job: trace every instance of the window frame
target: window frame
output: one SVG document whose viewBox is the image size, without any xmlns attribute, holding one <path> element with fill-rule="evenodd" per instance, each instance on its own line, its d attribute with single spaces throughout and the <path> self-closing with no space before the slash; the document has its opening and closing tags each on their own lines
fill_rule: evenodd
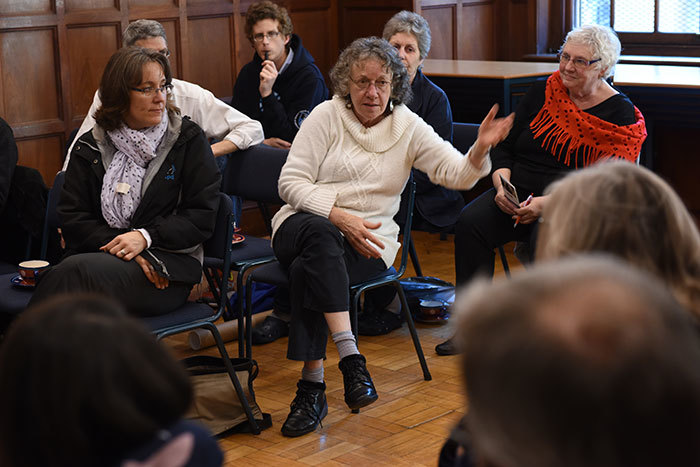
<svg viewBox="0 0 700 467">
<path fill-rule="evenodd" d="M 675 56 L 700 56 L 700 34 L 684 33 L 674 33 L 658 32 L 660 4 L 659 0 L 655 0 L 654 32 L 648 33 L 615 31 L 623 45 L 623 55 L 652 55 Z M 571 0 L 572 9 L 574 14 L 574 22 L 580 25 L 580 0 Z M 614 4 L 616 0 L 610 0 L 610 23 L 614 26 Z"/>
</svg>

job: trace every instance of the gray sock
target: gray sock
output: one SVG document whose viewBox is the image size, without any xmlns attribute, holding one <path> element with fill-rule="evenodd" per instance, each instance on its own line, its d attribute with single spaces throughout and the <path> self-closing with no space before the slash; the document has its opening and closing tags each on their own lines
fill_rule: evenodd
<svg viewBox="0 0 700 467">
<path fill-rule="evenodd" d="M 337 332 L 332 334 L 332 339 L 336 345 L 338 350 L 339 356 L 341 360 L 347 356 L 360 353 L 357 347 L 355 337 L 349 329 L 348 331 L 343 331 Z"/>
<path fill-rule="evenodd" d="M 308 369 L 305 367 L 302 368 L 302 380 L 310 382 L 320 383 L 324 383 L 324 367 L 322 366 L 316 369 Z"/>
</svg>

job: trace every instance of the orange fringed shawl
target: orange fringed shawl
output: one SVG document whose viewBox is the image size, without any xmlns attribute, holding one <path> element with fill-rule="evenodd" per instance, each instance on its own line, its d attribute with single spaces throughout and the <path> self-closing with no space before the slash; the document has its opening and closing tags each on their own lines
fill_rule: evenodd
<svg viewBox="0 0 700 467">
<path fill-rule="evenodd" d="M 639 156 L 642 144 L 647 135 L 644 118 L 639 110 L 635 107 L 636 123 L 629 125 L 621 126 L 608 122 L 579 109 L 569 97 L 568 92 L 561 79 L 559 71 L 555 71 L 547 80 L 545 91 L 545 103 L 530 124 L 534 139 L 544 135 L 541 146 L 552 154 L 566 165 L 571 166 L 571 156 L 577 152 L 579 148 L 583 148 L 583 166 L 586 167 L 601 159 L 615 157 L 635 161 Z M 578 169 L 578 162 L 574 156 L 574 164 Z"/>
</svg>

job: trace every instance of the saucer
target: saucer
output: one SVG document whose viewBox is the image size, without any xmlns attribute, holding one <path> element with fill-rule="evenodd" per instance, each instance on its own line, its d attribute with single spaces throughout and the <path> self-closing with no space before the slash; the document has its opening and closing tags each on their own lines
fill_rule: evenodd
<svg viewBox="0 0 700 467">
<path fill-rule="evenodd" d="M 240 234 L 234 234 L 233 237 L 232 243 L 233 245 L 238 244 L 244 241 L 245 241 L 245 236 L 244 236 Z"/>
<path fill-rule="evenodd" d="M 21 288 L 31 289 L 35 288 L 35 284 L 31 284 L 27 282 L 25 282 L 23 278 L 18 274 L 17 274 L 10 279 L 12 285 Z"/>
</svg>

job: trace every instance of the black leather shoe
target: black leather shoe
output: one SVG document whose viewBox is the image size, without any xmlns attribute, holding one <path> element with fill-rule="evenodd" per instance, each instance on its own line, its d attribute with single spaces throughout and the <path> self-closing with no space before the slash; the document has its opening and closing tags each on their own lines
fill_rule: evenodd
<svg viewBox="0 0 700 467">
<path fill-rule="evenodd" d="M 290 405 L 290 412 L 281 429 L 283 435 L 289 437 L 297 437 L 305 434 L 314 431 L 321 421 L 327 414 L 328 408 L 325 392 L 326 387 L 325 383 L 317 383 L 299 380 L 296 387 L 298 387 L 295 398 Z"/>
<path fill-rule="evenodd" d="M 358 316 L 358 334 L 365 336 L 375 336 L 388 334 L 392 331 L 401 327 L 403 321 L 401 315 L 385 310 L 381 310 L 374 313 L 363 313 Z"/>
<path fill-rule="evenodd" d="M 435 347 L 436 353 L 441 356 L 456 355 L 460 353 L 454 341 L 454 338 L 451 338 L 446 341 L 440 344 Z"/>
<path fill-rule="evenodd" d="M 366 361 L 365 357 L 359 354 L 355 354 L 344 357 L 339 363 L 339 367 L 343 374 L 344 387 L 345 393 L 345 401 L 350 409 L 355 410 L 366 406 L 376 401 L 378 396 L 369 373 L 366 367 Z"/>
<path fill-rule="evenodd" d="M 276 340 L 281 337 L 287 336 L 289 333 L 289 323 L 272 316 L 267 316 L 263 322 L 253 328 L 252 333 L 252 343 L 255 345 L 265 344 Z"/>
</svg>

